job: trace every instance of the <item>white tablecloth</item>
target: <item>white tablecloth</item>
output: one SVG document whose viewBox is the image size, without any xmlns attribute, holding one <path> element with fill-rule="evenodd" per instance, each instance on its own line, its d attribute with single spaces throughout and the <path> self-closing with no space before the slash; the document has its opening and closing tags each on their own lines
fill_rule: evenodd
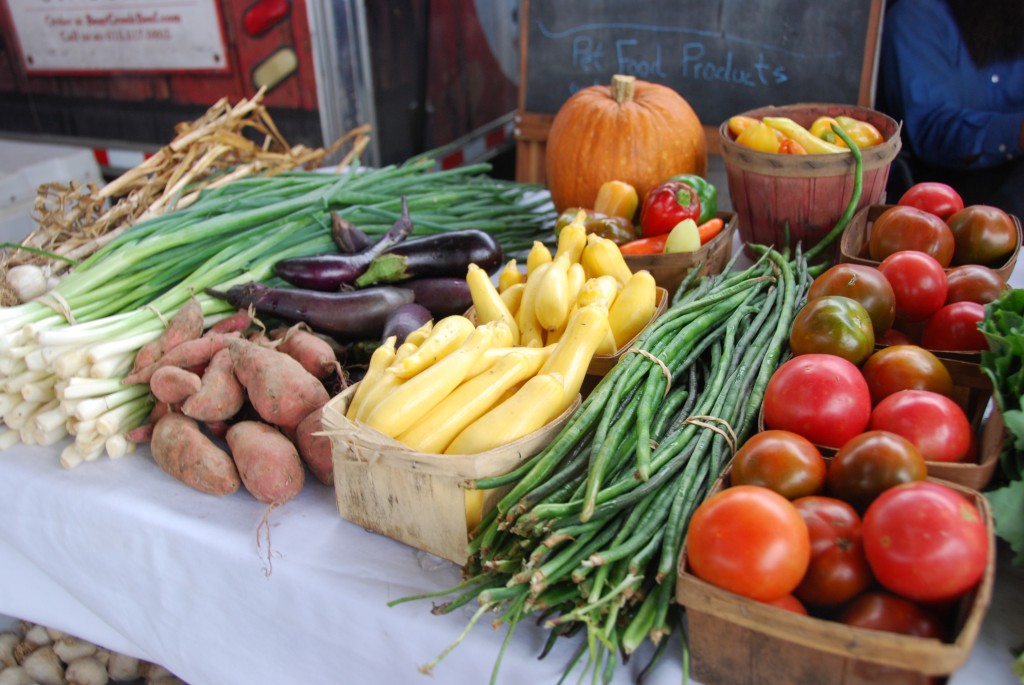
<svg viewBox="0 0 1024 685">
<path fill-rule="evenodd" d="M 193 491 L 162 473 L 144 449 L 118 460 L 103 459 L 65 471 L 58 466 L 58 448 L 16 447 L 0 455 L 0 613 L 68 631 L 92 641 L 163 665 L 192 685 L 339 684 L 486 682 L 505 635 L 482 622 L 434 670 L 433 679 L 423 679 L 416 668 L 438 655 L 464 628 L 473 610 L 467 606 L 445 617 L 430 614 L 431 599 L 386 607 L 391 599 L 443 589 L 458 581 L 458 567 L 367 531 L 338 517 L 332 489 L 311 480 L 298 498 L 270 512 L 244 491 L 222 499 Z M 1024 641 L 1024 571 L 1011 568 L 1004 555 L 1000 562 L 994 601 L 970 660 L 950 681 L 954 684 L 1019 685 L 1010 673 L 1010 648 Z M 547 633 L 526 621 L 513 636 L 501 667 L 499 683 L 557 683 L 579 640 L 567 642 L 544 660 L 537 660 Z M 649 682 L 657 685 L 682 682 L 678 639 Z M 646 651 L 619 670 L 616 683 L 631 683 L 648 656 Z"/>
</svg>

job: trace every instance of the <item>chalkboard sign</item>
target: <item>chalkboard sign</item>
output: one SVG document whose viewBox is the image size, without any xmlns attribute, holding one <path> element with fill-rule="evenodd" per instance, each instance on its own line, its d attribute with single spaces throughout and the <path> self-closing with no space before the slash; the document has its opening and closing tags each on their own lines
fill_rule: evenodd
<svg viewBox="0 0 1024 685">
<path fill-rule="evenodd" d="M 552 116 L 572 93 L 594 84 L 609 85 L 612 75 L 620 73 L 672 87 L 686 98 L 708 131 L 712 151 L 717 149 L 717 127 L 729 116 L 765 105 L 804 102 L 834 102 L 870 106 L 883 0 L 844 2 L 809 2 L 802 0 L 568 0 L 523 0 L 519 105 L 519 140 L 539 142 L 545 140 Z"/>
</svg>

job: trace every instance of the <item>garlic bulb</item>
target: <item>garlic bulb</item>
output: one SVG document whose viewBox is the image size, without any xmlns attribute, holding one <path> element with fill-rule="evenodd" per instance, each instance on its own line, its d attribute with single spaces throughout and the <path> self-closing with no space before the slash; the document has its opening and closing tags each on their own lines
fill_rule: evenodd
<svg viewBox="0 0 1024 685">
<path fill-rule="evenodd" d="M 31 264 L 22 264 L 9 268 L 6 278 L 7 283 L 14 291 L 20 302 L 27 302 L 47 292 L 50 288 L 48 272 L 42 267 Z"/>
</svg>

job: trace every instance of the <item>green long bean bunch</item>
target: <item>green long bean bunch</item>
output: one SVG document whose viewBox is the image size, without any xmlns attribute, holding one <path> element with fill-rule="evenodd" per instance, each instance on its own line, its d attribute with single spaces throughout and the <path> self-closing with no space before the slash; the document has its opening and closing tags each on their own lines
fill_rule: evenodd
<svg viewBox="0 0 1024 685">
<path fill-rule="evenodd" d="M 31 302 L 0 310 L 0 449 L 18 443 L 54 444 L 70 432 L 76 439 L 62 451 L 61 463 L 68 468 L 101 455 L 118 456 L 130 448 L 123 435 L 145 419 L 153 402 L 147 386 L 120 384 L 140 348 L 160 335 L 166 323 L 190 297 L 196 296 L 209 323 L 229 314 L 230 305 L 203 293 L 206 288 L 223 290 L 242 281 L 271 279 L 276 260 L 333 251 L 331 213 L 339 214 L 372 235 L 381 234 L 400 217 L 402 197 L 406 197 L 417 234 L 472 227 L 491 232 L 507 251 L 528 247 L 537 237 L 549 234 L 554 211 L 543 207 L 547 196 L 528 197 L 529 187 L 487 178 L 487 164 L 433 172 L 433 159 L 421 158 L 396 166 L 377 168 L 352 167 L 338 174 L 297 171 L 237 181 L 204 194 L 190 207 L 138 223 L 72 269 L 53 291 Z"/>
</svg>

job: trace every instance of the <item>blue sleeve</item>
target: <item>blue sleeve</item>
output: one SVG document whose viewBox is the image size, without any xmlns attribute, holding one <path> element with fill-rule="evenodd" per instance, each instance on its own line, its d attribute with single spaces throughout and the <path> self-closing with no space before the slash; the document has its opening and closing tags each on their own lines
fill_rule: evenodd
<svg viewBox="0 0 1024 685">
<path fill-rule="evenodd" d="M 914 155 L 931 164 L 959 168 L 992 166 L 1020 154 L 1020 128 L 1024 118 L 1024 107 L 1017 105 L 1016 110 L 983 109 L 976 104 L 991 101 L 992 70 L 980 71 L 975 68 L 959 39 L 958 31 L 943 3 L 932 0 L 900 0 L 885 17 L 881 67 L 888 71 L 880 77 L 886 85 L 884 96 L 893 114 L 902 118 L 905 139 Z M 1004 91 L 1011 92 L 1024 67 L 1012 65 L 1005 71 L 1007 83 L 997 84 Z"/>
</svg>

